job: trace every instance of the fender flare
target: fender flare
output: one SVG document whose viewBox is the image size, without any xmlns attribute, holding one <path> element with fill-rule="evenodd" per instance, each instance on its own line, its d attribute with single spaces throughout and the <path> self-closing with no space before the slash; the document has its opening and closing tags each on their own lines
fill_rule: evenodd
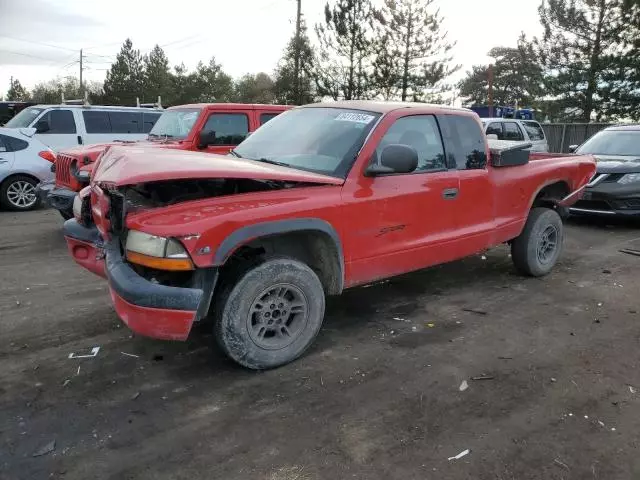
<svg viewBox="0 0 640 480">
<path fill-rule="evenodd" d="M 214 256 L 213 266 L 222 266 L 230 256 L 240 247 L 258 238 L 271 236 L 282 234 L 307 231 L 310 232 L 320 232 L 327 235 L 333 242 L 338 255 L 339 267 L 339 275 L 340 291 L 342 291 L 344 285 L 345 267 L 344 255 L 341 240 L 336 230 L 331 224 L 324 220 L 316 218 L 294 218 L 296 219 L 279 220 L 259 223 L 243 227 L 236 230 L 224 239 L 218 247 Z"/>
</svg>

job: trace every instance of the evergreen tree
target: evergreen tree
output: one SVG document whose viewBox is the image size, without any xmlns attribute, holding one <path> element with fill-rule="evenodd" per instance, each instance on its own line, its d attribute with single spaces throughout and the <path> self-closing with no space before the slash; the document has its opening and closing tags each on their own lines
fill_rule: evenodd
<svg viewBox="0 0 640 480">
<path fill-rule="evenodd" d="M 305 23 L 302 20 L 299 40 L 294 33 L 294 35 L 289 42 L 275 72 L 275 79 L 274 90 L 276 101 L 281 104 L 290 104 L 301 105 L 313 102 L 314 98 L 312 78 L 314 55 L 307 32 Z M 298 76 L 296 79 L 296 56 L 299 58 Z"/>
<path fill-rule="evenodd" d="M 543 81 L 543 70 L 537 59 L 536 53 L 532 44 L 522 35 L 519 40 L 516 48 L 503 47 L 495 47 L 487 54 L 494 59 L 493 72 L 493 104 L 505 106 L 519 104 L 533 107 L 544 94 Z M 468 105 L 487 105 L 489 101 L 489 87 L 490 67 L 486 65 L 476 65 L 459 84 L 460 94 Z"/>
<path fill-rule="evenodd" d="M 337 0 L 333 8 L 327 3 L 325 7 L 325 24 L 316 24 L 316 31 L 319 42 L 319 54 L 316 60 L 317 65 L 313 76 L 319 96 L 329 96 L 335 99 L 342 98 L 348 100 L 366 98 L 370 89 L 368 73 L 372 50 L 372 30 L 368 20 L 372 18 L 373 10 L 370 0 Z"/>
<path fill-rule="evenodd" d="M 162 49 L 157 44 L 148 55 L 144 57 L 144 90 L 145 100 L 155 100 L 159 95 L 164 104 L 170 104 L 174 101 L 172 89 L 172 84 L 171 71 L 169 67 L 169 60 Z"/>
<path fill-rule="evenodd" d="M 202 102 L 229 102 L 233 100 L 234 94 L 234 88 L 233 79 L 227 74 L 223 70 L 221 65 L 216 63 L 215 58 L 212 56 L 208 64 L 198 63 L 192 85 L 196 87 L 198 91 L 195 96 L 195 101 Z"/>
<path fill-rule="evenodd" d="M 270 104 L 274 103 L 275 98 L 274 91 L 274 81 L 265 73 L 261 72 L 257 74 L 246 74 L 239 80 L 236 86 L 236 101 L 243 103 L 249 103 Z"/>
<path fill-rule="evenodd" d="M 448 41 L 447 34 L 442 28 L 442 19 L 433 5 L 436 0 L 385 0 L 383 8 L 375 14 L 379 31 L 374 64 L 374 76 L 377 89 L 385 98 L 399 96 L 402 101 L 421 99 L 426 96 L 437 94 L 444 89 L 443 81 L 460 67 L 451 65 L 451 51 L 455 44 Z"/>
<path fill-rule="evenodd" d="M 624 40 L 627 29 L 633 27 L 626 24 L 625 0 L 544 0 L 538 11 L 545 34 L 537 43 L 542 61 L 548 74 L 546 80 L 547 91 L 557 102 L 564 120 L 589 122 L 593 119 L 602 120 L 617 116 L 616 98 L 627 98 L 634 86 L 624 76 L 625 65 Z"/>
<path fill-rule="evenodd" d="M 127 38 L 116 58 L 116 62 L 112 64 L 110 69 L 107 73 L 104 86 L 105 101 L 110 104 L 121 105 L 136 105 L 136 97 L 142 101 L 154 100 L 151 96 L 145 99 L 144 90 L 144 65 L 139 50 L 134 50 L 131 40 Z"/>
<path fill-rule="evenodd" d="M 10 84 L 10 86 L 7 92 L 7 101 L 25 101 L 29 100 L 29 95 L 26 89 L 23 87 L 18 79 L 13 79 Z"/>
<path fill-rule="evenodd" d="M 64 99 L 75 99 L 84 98 L 84 93 L 81 91 L 78 78 L 73 76 L 69 76 L 64 78 L 59 78 L 38 84 L 32 89 L 31 96 L 34 102 L 45 104 L 59 103 L 64 95 Z M 98 82 L 91 81 L 84 84 L 84 90 L 88 93 L 90 103 L 95 104 L 102 104 L 102 85 Z"/>
</svg>

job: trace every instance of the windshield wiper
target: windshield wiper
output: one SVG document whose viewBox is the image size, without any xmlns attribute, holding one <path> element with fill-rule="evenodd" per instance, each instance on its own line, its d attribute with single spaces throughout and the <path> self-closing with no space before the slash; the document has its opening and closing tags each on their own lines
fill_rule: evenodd
<svg viewBox="0 0 640 480">
<path fill-rule="evenodd" d="M 229 153 L 235 157 L 238 158 L 244 158 L 241 155 L 234 150 L 230 150 Z"/>
<path fill-rule="evenodd" d="M 286 167 L 292 167 L 288 164 L 283 162 L 280 162 L 273 160 L 265 158 L 262 158 L 254 160 L 257 161 L 274 165 Z"/>
<path fill-rule="evenodd" d="M 152 138 L 161 138 L 166 140 L 170 139 L 175 138 L 173 135 L 165 134 L 159 134 L 149 133 L 148 136 Z"/>
</svg>

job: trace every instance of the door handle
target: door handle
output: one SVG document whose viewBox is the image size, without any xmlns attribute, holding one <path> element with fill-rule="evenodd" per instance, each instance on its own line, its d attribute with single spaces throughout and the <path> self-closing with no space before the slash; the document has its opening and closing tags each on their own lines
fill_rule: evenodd
<svg viewBox="0 0 640 480">
<path fill-rule="evenodd" d="M 81 145 L 83 144 L 82 136 L 80 135 L 78 135 L 77 138 L 78 144 Z"/>
<path fill-rule="evenodd" d="M 458 188 L 448 188 L 450 189 L 445 189 L 442 191 L 442 195 L 444 199 L 453 199 L 457 197 L 459 191 Z"/>
</svg>

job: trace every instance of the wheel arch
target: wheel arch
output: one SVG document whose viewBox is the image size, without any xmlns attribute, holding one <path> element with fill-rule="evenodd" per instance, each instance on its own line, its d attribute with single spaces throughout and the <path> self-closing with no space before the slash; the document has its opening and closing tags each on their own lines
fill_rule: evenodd
<svg viewBox="0 0 640 480">
<path fill-rule="evenodd" d="M 309 265 L 319 276 L 325 290 L 330 295 L 337 295 L 341 293 L 344 287 L 344 257 L 341 240 L 337 232 L 331 224 L 324 220 L 315 218 L 299 218 L 260 223 L 243 227 L 235 231 L 222 242 L 217 249 L 214 258 L 214 265 L 223 268 L 234 260 L 253 255 L 268 254 L 288 255 L 298 259 Z"/>
<path fill-rule="evenodd" d="M 546 183 L 537 190 L 531 200 L 529 207 L 529 211 L 537 207 L 545 207 L 560 210 L 560 202 L 571 193 L 571 188 L 569 182 L 563 179 L 555 179 Z M 562 217 L 564 212 L 560 211 L 559 212 Z"/>
</svg>

